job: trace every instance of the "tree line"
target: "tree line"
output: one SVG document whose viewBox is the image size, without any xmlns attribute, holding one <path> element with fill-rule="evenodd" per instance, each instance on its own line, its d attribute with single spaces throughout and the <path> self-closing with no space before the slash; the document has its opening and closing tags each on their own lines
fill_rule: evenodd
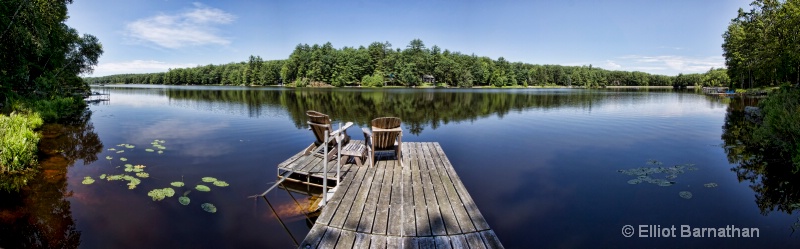
<svg viewBox="0 0 800 249">
<path fill-rule="evenodd" d="M 731 83 L 743 88 L 777 85 L 783 83 L 796 84 L 800 82 L 800 0 L 756 0 L 749 5 L 753 8 L 746 13 L 741 7 L 738 11 L 736 18 L 732 19 L 727 29 L 723 35 L 724 41 L 722 45 L 726 64 Z"/>
<path fill-rule="evenodd" d="M 703 74 L 681 74 L 677 76 L 656 75 L 637 71 L 624 71 L 608 70 L 591 66 L 537 65 L 519 62 L 510 62 L 501 56 L 495 60 L 485 56 L 469 55 L 440 48 L 435 45 L 428 49 L 420 39 L 414 39 L 403 49 L 395 48 L 388 42 L 374 42 L 367 46 L 334 48 L 330 41 L 322 45 L 298 44 L 287 60 L 264 60 L 259 56 L 250 56 L 247 61 L 216 65 L 207 65 L 190 68 L 170 69 L 166 72 L 142 74 L 124 74 L 85 78 L 91 84 L 121 83 L 181 85 L 186 84 L 213 85 L 248 85 L 253 86 L 286 84 L 300 87 L 315 84 L 329 84 L 335 86 L 417 86 L 430 83 L 423 82 L 423 75 L 433 76 L 435 84 L 456 87 L 490 86 L 499 87 L 532 86 L 564 86 L 587 87 L 624 86 L 672 86 L 706 85 L 723 86 L 729 84 L 725 69 L 712 69 Z"/>
</svg>

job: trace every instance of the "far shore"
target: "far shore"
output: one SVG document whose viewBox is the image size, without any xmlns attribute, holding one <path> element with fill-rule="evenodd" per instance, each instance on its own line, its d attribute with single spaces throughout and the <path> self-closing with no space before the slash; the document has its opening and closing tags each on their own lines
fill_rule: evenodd
<svg viewBox="0 0 800 249">
<path fill-rule="evenodd" d="M 474 86 L 466 89 L 533 89 L 588 89 L 580 86 L 518 86 L 504 87 L 482 86 Z M 603 87 L 595 87 L 590 89 L 600 89 L 604 88 L 613 89 L 672 89 L 674 86 L 607 86 Z M 134 85 L 157 86 L 236 86 L 234 85 L 215 85 L 211 84 L 201 85 L 175 85 L 153 84 L 135 84 L 113 83 L 107 83 L 100 85 L 89 85 L 92 86 L 117 86 Z M 425 86 L 405 87 L 407 86 L 386 86 L 382 87 L 363 87 L 366 88 L 372 88 L 376 89 L 383 88 L 400 88 L 404 89 L 408 88 L 427 89 L 450 88 L 460 88 L 458 87 Z M 245 87 L 275 87 L 298 88 L 293 86 L 277 85 L 249 85 Z M 301 87 L 304 88 L 336 88 L 338 87 L 326 86 L 324 87 Z M 345 86 L 341 88 L 363 88 L 360 86 Z M 698 88 L 697 86 L 688 86 L 685 88 L 690 89 Z"/>
</svg>

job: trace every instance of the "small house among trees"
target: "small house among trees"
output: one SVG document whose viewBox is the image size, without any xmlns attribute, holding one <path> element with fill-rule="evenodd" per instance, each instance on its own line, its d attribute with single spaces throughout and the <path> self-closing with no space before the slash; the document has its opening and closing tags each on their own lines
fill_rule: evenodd
<svg viewBox="0 0 800 249">
<path fill-rule="evenodd" d="M 435 83 L 435 77 L 431 75 L 427 75 L 427 74 L 422 76 L 422 81 L 426 83 Z"/>
</svg>

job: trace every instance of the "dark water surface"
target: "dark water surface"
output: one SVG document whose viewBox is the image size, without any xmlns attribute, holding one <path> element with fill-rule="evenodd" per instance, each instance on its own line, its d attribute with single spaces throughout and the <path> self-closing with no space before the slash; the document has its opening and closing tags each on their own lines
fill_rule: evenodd
<svg viewBox="0 0 800 249">
<path fill-rule="evenodd" d="M 753 100 L 708 97 L 692 92 L 613 90 L 520 90 L 298 89 L 222 87 L 112 87 L 103 87 L 112 94 L 109 102 L 89 106 L 92 114 L 68 127 L 52 127 L 52 138 L 44 138 L 43 173 L 20 194 L 4 194 L 0 214 L 0 247 L 163 248 L 287 248 L 302 240 L 311 225 L 301 208 L 311 200 L 305 195 L 280 190 L 269 193 L 268 200 L 247 198 L 268 188 L 276 179 L 276 165 L 313 142 L 312 133 L 305 129 L 305 110 L 317 110 L 328 114 L 336 121 L 356 123 L 347 132 L 361 140 L 360 128 L 377 116 L 399 116 L 403 121 L 404 141 L 430 141 L 439 142 L 485 218 L 507 248 L 642 247 L 763 247 L 798 248 L 800 240 L 792 228 L 798 225 L 798 189 L 796 180 L 779 178 L 741 161 L 749 156 L 735 147 L 743 121 L 742 108 Z M 758 228 L 760 238 L 681 238 L 680 226 Z M 694 164 L 669 179 L 670 187 L 647 183 L 628 184 L 635 177 L 617 171 L 642 167 L 665 167 Z M 125 163 L 144 166 L 149 176 L 132 190 L 124 181 L 99 180 L 100 174 L 124 174 Z M 675 226 L 677 238 L 639 238 L 639 225 Z M 176 195 L 157 202 L 147 195 L 150 190 L 169 187 L 172 181 L 185 181 L 185 187 L 173 187 Z M 146 151 L 154 140 L 164 140 L 163 154 Z M 200 181 L 203 176 L 226 181 L 231 186 L 219 187 Z M 636 234 L 629 238 L 621 233 L 624 225 L 633 225 Z M 218 212 L 209 213 L 200 208 L 202 203 L 214 203 Z M 181 205 L 177 199 L 184 194 L 192 200 L 188 206 Z M 194 189 L 197 184 L 210 185 L 210 193 Z M 691 200 L 678 196 L 681 190 L 692 192 Z M 89 175 L 97 182 L 86 186 L 81 182 Z M 648 175 L 653 179 L 667 179 L 667 173 Z M 719 187 L 703 186 L 715 182 Z"/>
</svg>

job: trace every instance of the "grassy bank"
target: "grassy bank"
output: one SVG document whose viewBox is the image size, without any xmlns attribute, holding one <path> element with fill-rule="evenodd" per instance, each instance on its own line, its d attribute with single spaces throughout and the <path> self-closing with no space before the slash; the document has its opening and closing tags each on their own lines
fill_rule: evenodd
<svg viewBox="0 0 800 249">
<path fill-rule="evenodd" d="M 52 123 L 64 121 L 83 112 L 86 105 L 80 98 L 70 97 L 56 97 L 49 99 L 10 98 L 0 114 L 0 174 L 3 179 L 0 183 L 0 190 L 12 191 L 17 190 L 26 184 L 28 179 L 38 170 L 37 164 L 38 144 L 40 137 L 38 130 L 44 123 Z"/>
</svg>

